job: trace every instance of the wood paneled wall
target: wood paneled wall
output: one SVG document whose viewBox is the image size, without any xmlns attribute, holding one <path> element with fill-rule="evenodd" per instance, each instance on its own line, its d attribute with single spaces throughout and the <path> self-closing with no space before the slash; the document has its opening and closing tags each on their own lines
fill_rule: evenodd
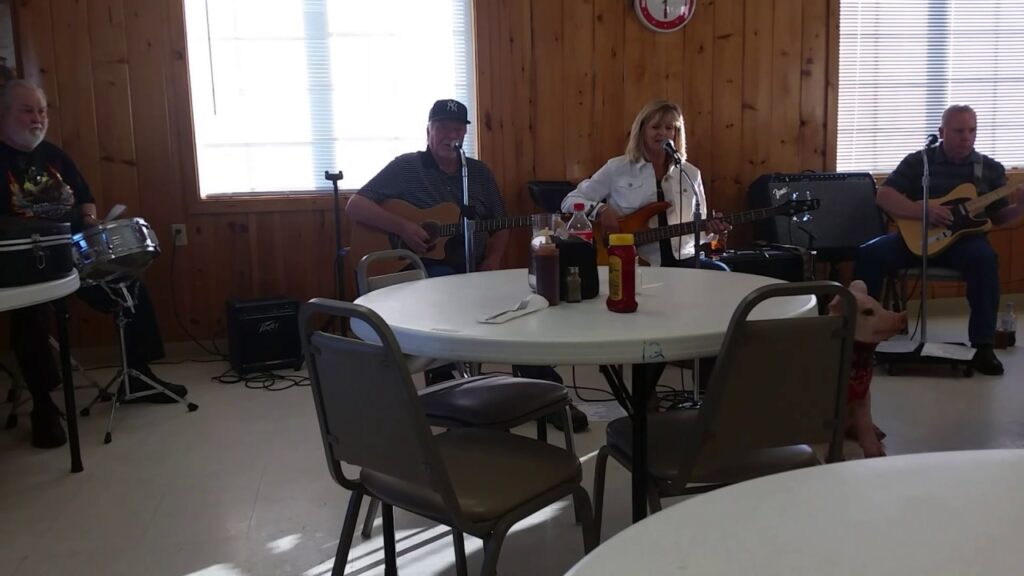
<svg viewBox="0 0 1024 576">
<path fill-rule="evenodd" d="M 533 211 L 525 185 L 530 179 L 580 181 L 623 150 L 633 116 L 646 101 L 663 97 L 679 103 L 684 110 L 690 159 L 701 169 L 714 209 L 729 211 L 745 208 L 745 188 L 756 176 L 769 171 L 827 170 L 834 145 L 836 38 L 837 0 L 701 0 L 693 20 L 680 33 L 658 34 L 644 30 L 632 13 L 632 0 L 479 0 L 475 1 L 480 157 L 493 168 L 513 214 Z M 224 330 L 224 300 L 285 295 L 301 299 L 332 294 L 333 216 L 325 200 L 255 201 L 201 207 L 193 198 L 196 177 L 191 137 L 182 0 L 18 0 L 14 16 L 21 71 L 47 89 L 52 110 L 49 138 L 69 151 L 92 186 L 102 210 L 119 201 L 155 226 L 165 251 L 146 274 L 168 340 L 185 340 L 184 332 L 174 324 L 173 301 L 190 331 L 204 340 Z M 992 235 L 1003 257 L 1004 290 L 1024 291 L 1024 256 L 1009 249 L 1022 240 L 1018 232 Z M 107 319 L 77 307 L 74 335 L 83 344 L 108 343 L 114 338 Z M 170 224 L 187 223 L 189 246 L 173 250 Z M 524 265 L 526 239 L 520 235 L 507 256 L 509 265 Z"/>
</svg>

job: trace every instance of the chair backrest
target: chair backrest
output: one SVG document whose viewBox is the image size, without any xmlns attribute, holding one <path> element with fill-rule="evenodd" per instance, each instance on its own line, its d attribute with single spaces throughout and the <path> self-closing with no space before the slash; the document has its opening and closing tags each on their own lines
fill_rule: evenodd
<svg viewBox="0 0 1024 576">
<path fill-rule="evenodd" d="M 681 470 L 691 471 L 701 458 L 721 459 L 759 449 L 802 444 L 829 443 L 829 461 L 841 460 L 845 423 L 847 386 L 850 373 L 856 316 L 856 301 L 848 290 L 833 282 L 805 282 L 769 285 L 753 290 L 740 304 L 733 315 L 698 417 L 698 433 L 684 439 Z M 841 300 L 843 313 L 839 315 L 812 316 L 770 320 L 752 320 L 747 317 L 759 303 L 771 298 L 814 294 L 828 302 L 837 295 Z"/>
<path fill-rule="evenodd" d="M 370 253 L 363 257 L 358 264 L 356 272 L 357 288 L 360 295 L 388 286 L 426 278 L 428 276 L 425 266 L 416 254 L 406 249 L 395 249 Z M 375 276 L 369 276 L 368 271 L 371 264 L 375 261 L 383 259 L 396 259 L 408 261 L 412 268 L 394 273 Z"/>
<path fill-rule="evenodd" d="M 311 300 L 302 306 L 300 316 L 305 354 L 328 466 L 337 481 L 350 490 L 358 487 L 355 482 L 344 477 L 339 466 L 342 462 L 387 475 L 437 493 L 450 510 L 458 510 L 449 478 L 442 462 L 403 357 L 393 334 L 382 318 L 370 309 L 351 303 L 319 298 Z M 353 326 L 364 324 L 372 329 L 378 342 L 365 341 L 323 332 L 315 328 L 313 317 L 317 313 L 349 319 Z"/>
</svg>

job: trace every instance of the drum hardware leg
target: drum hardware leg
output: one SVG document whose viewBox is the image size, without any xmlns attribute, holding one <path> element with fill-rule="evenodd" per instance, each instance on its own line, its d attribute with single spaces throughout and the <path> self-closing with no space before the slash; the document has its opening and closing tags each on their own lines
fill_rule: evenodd
<svg viewBox="0 0 1024 576">
<path fill-rule="evenodd" d="M 125 327 L 129 321 L 125 314 L 125 309 L 132 309 L 134 299 L 123 283 L 117 286 L 120 290 L 120 294 L 115 296 L 117 292 L 104 285 L 110 295 L 116 298 L 120 304 L 114 321 L 118 327 L 119 344 L 121 355 L 121 367 L 115 376 L 92 402 L 81 412 L 86 416 L 90 407 L 100 400 L 102 394 L 109 394 L 109 389 L 114 383 L 118 383 L 112 406 L 104 439 L 105 444 L 112 442 L 112 431 L 116 410 L 121 403 L 157 394 L 163 394 L 186 406 L 189 412 L 193 412 L 198 409 L 198 405 L 185 399 L 170 391 L 159 383 L 134 369 L 129 366 L 125 341 Z M 147 383 L 150 389 L 138 392 L 132 392 L 131 383 L 133 379 Z M 119 298 L 123 295 L 124 299 Z"/>
</svg>

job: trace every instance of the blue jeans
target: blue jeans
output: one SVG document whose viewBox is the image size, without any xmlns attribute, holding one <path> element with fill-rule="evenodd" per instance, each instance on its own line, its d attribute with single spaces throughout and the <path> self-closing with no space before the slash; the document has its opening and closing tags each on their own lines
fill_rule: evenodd
<svg viewBox="0 0 1024 576">
<path fill-rule="evenodd" d="M 961 237 L 942 253 L 929 259 L 930 265 L 955 269 L 962 275 L 967 286 L 967 299 L 970 305 L 969 338 L 973 345 L 991 344 L 994 339 L 1000 294 L 997 255 L 985 236 L 980 234 Z M 898 232 L 874 239 L 860 247 L 853 277 L 864 281 L 871 296 L 879 299 L 885 277 L 894 275 L 902 269 L 919 266 L 922 259 L 910 252 Z"/>
</svg>

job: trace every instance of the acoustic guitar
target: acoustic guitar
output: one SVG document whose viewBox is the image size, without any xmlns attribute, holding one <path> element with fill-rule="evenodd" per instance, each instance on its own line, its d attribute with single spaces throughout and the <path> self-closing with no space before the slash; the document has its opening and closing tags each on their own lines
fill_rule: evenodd
<svg viewBox="0 0 1024 576">
<path fill-rule="evenodd" d="M 988 205 L 1013 193 L 1017 185 L 1024 181 L 1024 177 L 1016 176 L 1010 180 L 1008 184 L 994 191 L 978 196 L 976 188 L 973 184 L 968 183 L 960 185 L 943 197 L 929 200 L 929 205 L 942 205 L 949 208 L 953 216 L 953 222 L 948 228 L 929 226 L 927 233 L 927 256 L 936 256 L 945 250 L 962 236 L 983 233 L 992 228 L 992 223 L 984 214 L 984 210 Z M 922 256 L 922 221 L 911 219 L 895 219 L 898 229 L 908 249 L 917 256 Z"/>
<path fill-rule="evenodd" d="M 666 239 L 695 234 L 695 222 L 687 222 L 652 228 L 648 224 L 651 219 L 671 208 L 671 203 L 662 201 L 649 204 L 619 219 L 620 232 L 634 234 L 634 243 L 637 247 Z M 775 206 L 735 213 L 723 216 L 719 219 L 731 224 L 747 223 L 778 216 L 792 216 L 816 210 L 820 207 L 820 199 L 794 199 Z M 606 235 L 600 229 L 600 225 L 595 225 L 595 242 L 597 246 L 598 264 L 607 264 L 607 250 Z M 701 221 L 702 230 L 706 227 L 707 219 Z"/>
<path fill-rule="evenodd" d="M 463 262 L 464 254 L 447 254 L 446 249 L 447 240 L 452 237 L 461 235 L 463 231 L 460 206 L 453 203 L 443 203 L 427 209 L 418 208 L 404 201 L 394 199 L 381 202 L 380 206 L 390 213 L 420 225 L 429 234 L 428 250 L 418 255 L 423 259 L 442 260 L 452 263 Z M 353 221 L 351 226 L 350 249 L 356 264 L 366 255 L 373 252 L 408 247 L 399 236 L 368 225 Z M 519 216 L 493 219 L 473 220 L 474 230 L 488 232 L 511 228 L 531 226 L 531 216 Z M 399 260 L 381 260 L 372 265 L 372 274 L 377 275 L 398 272 L 408 264 Z"/>
</svg>

